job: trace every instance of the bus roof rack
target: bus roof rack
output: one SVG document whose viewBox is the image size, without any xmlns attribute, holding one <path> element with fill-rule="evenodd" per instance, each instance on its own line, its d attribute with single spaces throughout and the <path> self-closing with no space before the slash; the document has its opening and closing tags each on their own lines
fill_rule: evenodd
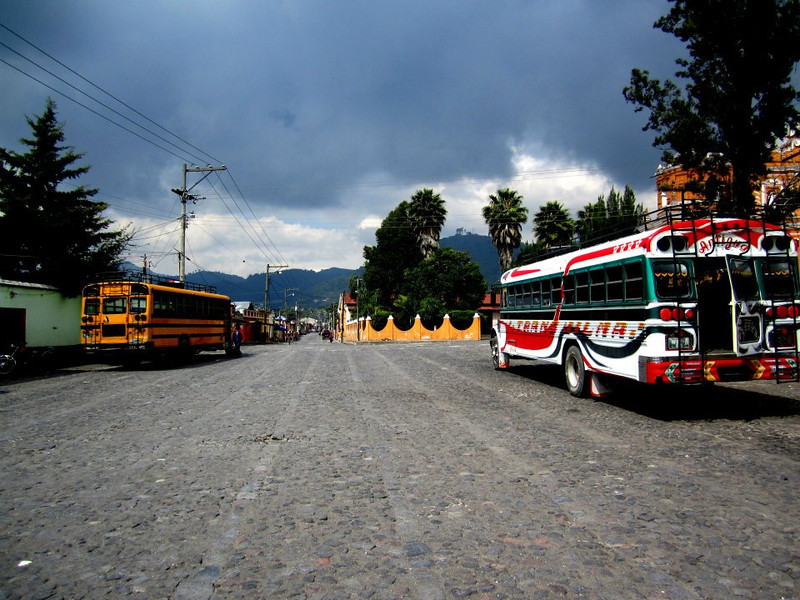
<svg viewBox="0 0 800 600">
<path fill-rule="evenodd" d="M 189 281 L 182 282 L 172 277 L 129 270 L 106 272 L 98 275 L 95 282 L 111 282 L 118 281 L 147 283 L 195 291 L 210 293 L 217 293 L 217 286 L 187 282 Z"/>
</svg>

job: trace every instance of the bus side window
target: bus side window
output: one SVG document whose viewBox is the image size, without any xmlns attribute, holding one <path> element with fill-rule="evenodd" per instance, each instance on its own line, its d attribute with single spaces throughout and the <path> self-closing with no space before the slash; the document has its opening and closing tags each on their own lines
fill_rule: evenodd
<svg viewBox="0 0 800 600">
<path fill-rule="evenodd" d="M 588 272 L 580 272 L 575 274 L 575 298 L 577 303 L 588 303 L 589 299 L 589 277 Z"/>
<path fill-rule="evenodd" d="M 604 270 L 602 269 L 595 269 L 589 272 L 590 278 L 590 302 L 595 303 L 604 303 L 606 300 L 606 284 Z"/>
<path fill-rule="evenodd" d="M 541 306 L 541 283 L 538 281 L 532 283 L 532 305 L 535 307 Z"/>
<path fill-rule="evenodd" d="M 551 302 L 551 297 L 550 280 L 546 279 L 541 281 L 541 306 L 550 306 Z"/>
<path fill-rule="evenodd" d="M 551 303 L 558 306 L 562 301 L 562 277 L 556 277 L 551 279 Z"/>
<path fill-rule="evenodd" d="M 609 302 L 616 301 L 622 301 L 624 297 L 623 294 L 623 271 L 622 266 L 615 266 L 606 268 L 607 286 L 607 298 Z"/>
<path fill-rule="evenodd" d="M 564 292 L 563 301 L 564 305 L 570 305 L 575 303 L 575 275 L 568 275 L 563 278 L 563 282 Z"/>
<path fill-rule="evenodd" d="M 526 308 L 531 306 L 531 283 L 524 283 L 522 286 L 522 298 L 521 302 L 522 306 L 526 307 Z"/>
<path fill-rule="evenodd" d="M 643 289 L 642 264 L 638 261 L 624 265 L 625 279 L 624 285 L 625 289 L 625 301 L 643 300 Z"/>
<path fill-rule="evenodd" d="M 516 307 L 516 285 L 508 288 L 507 306 L 510 308 Z"/>
</svg>

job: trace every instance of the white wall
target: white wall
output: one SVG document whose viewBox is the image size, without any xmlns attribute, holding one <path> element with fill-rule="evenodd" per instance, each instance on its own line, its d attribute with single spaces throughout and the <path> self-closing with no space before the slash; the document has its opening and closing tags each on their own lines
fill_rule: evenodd
<svg viewBox="0 0 800 600">
<path fill-rule="evenodd" d="M 55 346 L 76 346 L 80 344 L 80 321 L 81 297 L 66 298 L 53 288 L 42 285 L 4 280 L 0 280 L 0 307 L 26 310 L 25 335 L 25 342 L 30 347 Z"/>
</svg>

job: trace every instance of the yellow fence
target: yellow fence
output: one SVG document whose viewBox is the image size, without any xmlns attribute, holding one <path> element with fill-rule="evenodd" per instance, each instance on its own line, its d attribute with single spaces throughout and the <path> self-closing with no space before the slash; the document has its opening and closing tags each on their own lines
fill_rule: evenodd
<svg viewBox="0 0 800 600">
<path fill-rule="evenodd" d="M 407 330 L 402 330 L 396 327 L 392 316 L 389 316 L 386 326 L 379 331 L 373 329 L 371 319 L 368 317 L 347 323 L 344 333 L 344 340 L 348 342 L 412 341 L 440 341 L 463 340 L 481 340 L 480 316 L 475 313 L 472 323 L 468 329 L 462 331 L 452 326 L 449 315 L 444 316 L 442 326 L 432 331 L 422 326 L 420 315 L 416 317 L 413 326 Z"/>
</svg>

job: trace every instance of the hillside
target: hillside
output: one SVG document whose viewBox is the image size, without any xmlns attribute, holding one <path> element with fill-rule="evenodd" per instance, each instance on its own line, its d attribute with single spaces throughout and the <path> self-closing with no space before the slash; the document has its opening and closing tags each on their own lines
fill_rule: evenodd
<svg viewBox="0 0 800 600">
<path fill-rule="evenodd" d="M 271 308 L 282 309 L 284 305 L 293 307 L 297 303 L 304 308 L 321 308 L 337 302 L 340 294 L 348 289 L 350 277 L 361 273 L 362 269 L 329 268 L 319 271 L 299 269 L 288 269 L 270 274 L 269 304 Z M 186 275 L 189 281 L 215 286 L 218 292 L 230 296 L 233 301 L 250 302 L 256 305 L 263 305 L 266 281 L 264 272 L 245 277 L 212 271 L 198 271 Z M 501 274 L 499 268 L 497 254 L 488 237 L 470 233 L 461 233 L 440 240 L 440 245 L 468 253 L 478 265 L 489 286 L 499 280 Z M 127 265 L 131 269 L 136 270 L 135 265 Z"/>
<path fill-rule="evenodd" d="M 459 251 L 466 251 L 470 256 L 479 266 L 484 278 L 489 286 L 499 281 L 501 275 L 497 252 L 491 243 L 489 236 L 484 236 L 471 233 L 463 233 L 452 236 L 440 240 L 440 245 L 444 247 L 449 247 Z"/>
</svg>

